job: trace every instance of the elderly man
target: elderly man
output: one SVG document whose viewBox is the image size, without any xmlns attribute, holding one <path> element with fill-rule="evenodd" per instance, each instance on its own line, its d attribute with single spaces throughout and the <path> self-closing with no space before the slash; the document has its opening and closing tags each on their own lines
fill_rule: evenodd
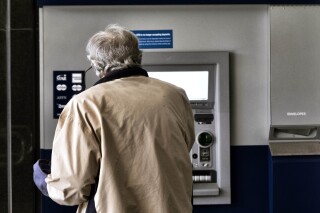
<svg viewBox="0 0 320 213">
<path fill-rule="evenodd" d="M 40 160 L 34 166 L 36 183 L 43 193 L 61 205 L 78 205 L 78 212 L 125 213 L 185 213 L 192 212 L 191 198 L 192 194 L 192 168 L 189 156 L 189 152 L 194 142 L 194 125 L 193 116 L 188 99 L 184 90 L 168 83 L 149 77 L 146 71 L 140 67 L 142 54 L 138 47 L 138 41 L 135 35 L 126 29 L 117 25 L 110 25 L 103 31 L 97 33 L 91 37 L 87 45 L 88 58 L 96 73 L 101 78 L 94 86 L 73 97 L 66 106 L 60 116 L 54 137 L 50 170 L 45 170 L 46 162 Z"/>
</svg>

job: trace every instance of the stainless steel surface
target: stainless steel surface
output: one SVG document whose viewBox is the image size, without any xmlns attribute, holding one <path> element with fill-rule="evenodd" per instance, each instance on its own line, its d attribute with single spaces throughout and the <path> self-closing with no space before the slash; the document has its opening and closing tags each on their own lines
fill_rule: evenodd
<svg viewBox="0 0 320 213">
<path fill-rule="evenodd" d="M 320 73 L 319 71 L 320 63 L 319 57 L 320 53 L 320 6 L 274 6 L 270 8 L 271 31 L 271 125 L 307 125 L 320 124 L 320 83 L 319 85 Z"/>
</svg>

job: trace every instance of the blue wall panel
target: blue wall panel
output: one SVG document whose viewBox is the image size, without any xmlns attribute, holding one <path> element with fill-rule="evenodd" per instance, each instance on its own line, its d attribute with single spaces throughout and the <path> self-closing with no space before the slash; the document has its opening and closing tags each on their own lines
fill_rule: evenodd
<svg viewBox="0 0 320 213">
<path fill-rule="evenodd" d="M 268 154 L 269 150 L 268 146 L 231 146 L 231 192 L 232 194 L 231 199 L 232 205 L 197 206 L 194 206 L 194 213 L 268 213 L 269 209 L 268 207 L 269 203 L 268 198 Z"/>
<path fill-rule="evenodd" d="M 273 172 L 271 176 L 272 179 L 271 184 L 272 184 L 270 194 L 273 200 L 271 204 L 272 213 L 320 213 L 320 156 L 292 156 L 290 157 L 273 157 L 272 162 Z"/>
<path fill-rule="evenodd" d="M 231 146 L 231 182 L 232 204 L 228 205 L 216 205 L 194 206 L 194 213 L 320 213 L 320 156 L 302 156 L 280 157 L 271 157 L 268 146 Z M 43 197 L 42 202 L 42 206 L 43 212 L 48 213 L 58 212 L 67 213 L 75 212 L 76 207 L 63 207 L 56 204 L 48 198 Z M 42 150 L 41 155 L 42 158 L 50 159 L 51 154 L 51 150 Z"/>
<path fill-rule="evenodd" d="M 194 213 L 268 213 L 269 209 L 268 181 L 268 156 L 269 150 L 268 146 L 231 146 L 231 182 L 232 204 L 228 205 L 218 205 L 194 206 Z M 43 212 L 47 213 L 60 212 L 67 213 L 75 212 L 75 207 L 63 207 L 59 206 L 49 199 L 44 197 L 42 200 L 42 206 Z M 51 154 L 51 150 L 42 150 L 41 153 L 42 158 L 50 159 Z"/>
</svg>

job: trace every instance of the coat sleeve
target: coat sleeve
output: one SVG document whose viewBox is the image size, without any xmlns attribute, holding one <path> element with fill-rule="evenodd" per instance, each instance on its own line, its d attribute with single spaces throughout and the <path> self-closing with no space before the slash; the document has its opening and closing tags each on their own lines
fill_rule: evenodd
<svg viewBox="0 0 320 213">
<path fill-rule="evenodd" d="M 36 185 L 43 195 L 48 196 L 47 187 L 45 180 L 48 174 L 50 174 L 50 161 L 43 159 L 39 159 L 33 166 L 33 177 L 35 185 Z"/>
<path fill-rule="evenodd" d="M 51 162 L 51 174 L 48 175 L 46 179 L 48 194 L 52 200 L 61 205 L 78 205 L 88 200 L 91 189 L 91 185 L 95 183 L 95 179 L 98 173 L 101 155 L 99 142 L 88 122 L 84 113 L 80 108 L 76 101 L 72 99 L 66 106 L 61 115 L 58 122 L 53 143 Z"/>
<path fill-rule="evenodd" d="M 190 152 L 195 141 L 195 134 L 194 123 L 194 119 L 191 107 L 189 103 L 188 104 L 187 110 L 186 123 L 186 130 L 187 128 L 186 135 L 187 136 L 186 138 L 188 146 L 189 152 Z"/>
<path fill-rule="evenodd" d="M 188 98 L 184 90 L 182 90 L 184 106 L 185 106 L 185 117 L 184 115 L 185 121 L 185 135 L 186 141 L 188 148 L 189 152 L 190 152 L 195 141 L 195 135 L 194 122 L 194 118 L 191 106 Z"/>
</svg>

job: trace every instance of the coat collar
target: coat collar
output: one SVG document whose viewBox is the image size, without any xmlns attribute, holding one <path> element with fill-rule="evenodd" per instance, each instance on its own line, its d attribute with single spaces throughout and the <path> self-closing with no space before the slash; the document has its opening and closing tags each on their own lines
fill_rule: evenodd
<svg viewBox="0 0 320 213">
<path fill-rule="evenodd" d="M 94 85 L 95 85 L 110 81 L 122 78 L 134 76 L 143 76 L 148 77 L 148 72 L 143 69 L 139 67 L 130 67 L 124 69 L 113 71 L 109 73 L 104 77 L 97 81 Z"/>
</svg>

